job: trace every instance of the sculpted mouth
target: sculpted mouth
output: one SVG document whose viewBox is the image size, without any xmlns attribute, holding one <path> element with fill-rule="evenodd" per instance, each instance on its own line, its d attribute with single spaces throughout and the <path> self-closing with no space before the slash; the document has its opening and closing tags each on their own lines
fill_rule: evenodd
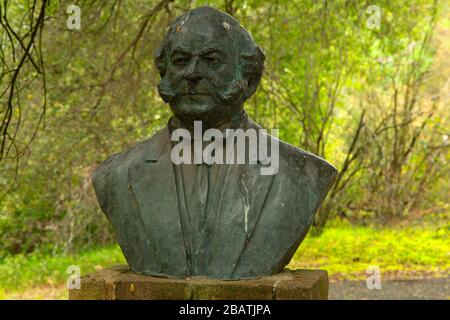
<svg viewBox="0 0 450 320">
<path fill-rule="evenodd" d="M 183 96 L 208 96 L 211 95 L 207 92 L 199 91 L 190 91 L 185 93 L 184 92 Z"/>
</svg>

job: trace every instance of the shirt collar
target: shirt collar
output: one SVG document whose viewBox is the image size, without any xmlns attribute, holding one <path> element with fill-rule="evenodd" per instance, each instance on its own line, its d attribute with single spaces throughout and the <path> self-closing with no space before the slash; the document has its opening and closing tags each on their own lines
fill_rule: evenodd
<svg viewBox="0 0 450 320">
<path fill-rule="evenodd" d="M 234 117 L 228 121 L 213 129 L 217 129 L 219 130 L 225 134 L 226 133 L 226 129 L 235 129 L 242 128 L 248 120 L 248 116 L 245 111 L 242 111 L 238 116 Z M 189 128 L 184 125 L 177 117 L 173 116 L 169 119 L 168 124 L 169 134 L 171 134 L 174 130 L 179 129 L 185 129 L 189 131 L 190 131 L 192 137 L 193 135 L 193 128 Z M 203 130 L 205 130 L 204 127 Z"/>
<path fill-rule="evenodd" d="M 147 145 L 147 149 L 145 153 L 145 158 L 146 162 L 153 162 L 158 161 L 163 152 L 164 149 L 169 145 L 171 133 L 174 130 L 178 128 L 174 126 L 179 122 L 172 122 L 175 117 L 171 117 L 166 127 L 156 133 L 155 136 L 150 139 L 151 143 Z M 245 130 L 248 126 L 257 129 L 261 129 L 261 127 L 252 121 L 244 111 L 240 116 L 231 121 L 225 123 L 218 128 L 216 128 L 223 132 L 227 129 L 236 129 L 241 128 Z M 257 163 L 260 163 L 259 159 Z"/>
</svg>

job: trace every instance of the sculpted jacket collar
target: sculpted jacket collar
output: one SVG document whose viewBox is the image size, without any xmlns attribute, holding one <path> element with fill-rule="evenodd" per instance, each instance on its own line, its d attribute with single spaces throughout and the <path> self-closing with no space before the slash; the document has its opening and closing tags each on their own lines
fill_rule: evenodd
<svg viewBox="0 0 450 320">
<path fill-rule="evenodd" d="M 242 113 L 238 115 L 226 122 L 215 128 L 221 131 L 225 134 L 226 129 L 235 129 L 240 128 L 246 124 L 249 120 L 247 113 L 243 110 Z M 186 129 L 190 131 L 192 136 L 192 134 L 193 128 L 189 128 L 185 127 L 181 121 L 180 121 L 177 117 L 173 116 L 169 119 L 168 123 L 168 127 L 171 134 L 175 129 L 181 128 Z"/>
<path fill-rule="evenodd" d="M 184 128 L 181 124 L 179 120 L 172 116 L 169 120 L 168 125 L 154 136 L 158 139 L 153 144 L 149 145 L 145 153 L 145 161 L 150 162 L 156 162 L 160 157 L 163 151 L 166 146 L 170 146 L 170 136 L 172 131 L 179 128 Z M 235 129 L 240 128 L 244 130 L 251 128 L 258 130 L 262 128 L 250 119 L 245 111 L 240 115 L 240 116 L 225 123 L 221 125 L 218 129 L 223 132 L 227 129 Z M 262 162 L 265 163 L 266 159 L 264 158 Z"/>
</svg>

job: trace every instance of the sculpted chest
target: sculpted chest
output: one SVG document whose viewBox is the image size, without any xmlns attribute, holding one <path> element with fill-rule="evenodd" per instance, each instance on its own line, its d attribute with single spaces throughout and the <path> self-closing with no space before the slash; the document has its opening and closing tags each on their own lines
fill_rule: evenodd
<svg viewBox="0 0 450 320">
<path fill-rule="evenodd" d="M 124 154 L 120 154 L 101 166 L 94 175 L 94 184 L 100 204 L 116 231 L 119 243 L 133 271 L 144 274 L 178 276 L 203 275 L 215 278 L 249 278 L 276 273 L 288 263 L 299 243 L 305 236 L 321 198 L 320 190 L 312 190 L 311 180 L 318 169 L 314 161 L 306 157 L 298 157 L 299 161 L 293 165 L 284 159 L 285 149 L 281 150 L 280 171 L 276 176 L 264 176 L 260 174 L 259 165 L 222 165 L 218 167 L 216 182 L 212 188 L 206 218 L 200 235 L 191 222 L 177 171 L 181 168 L 171 163 L 167 133 L 163 130 L 147 142 Z M 329 185 L 318 186 L 325 194 Z M 304 172 L 307 168 L 311 177 Z M 101 181 L 107 181 L 107 186 Z"/>
</svg>

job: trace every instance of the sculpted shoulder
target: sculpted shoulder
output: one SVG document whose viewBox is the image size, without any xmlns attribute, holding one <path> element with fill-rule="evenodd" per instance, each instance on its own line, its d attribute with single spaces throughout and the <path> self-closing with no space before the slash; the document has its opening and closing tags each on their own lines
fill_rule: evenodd
<svg viewBox="0 0 450 320">
<path fill-rule="evenodd" d="M 143 162 L 153 155 L 158 153 L 158 151 L 164 144 L 167 135 L 166 128 L 163 128 L 150 138 L 124 151 L 114 154 L 99 164 L 92 174 L 92 180 L 95 192 L 101 208 L 105 213 L 109 212 L 108 207 L 110 196 L 111 181 L 111 177 L 126 172 L 127 168 L 136 163 Z"/>
<path fill-rule="evenodd" d="M 158 153 L 158 150 L 162 148 L 167 138 L 167 128 L 163 128 L 154 134 L 153 136 L 146 140 L 137 144 L 134 146 L 124 151 L 115 154 L 111 156 L 105 160 L 94 170 L 93 175 L 93 180 L 95 177 L 99 177 L 109 171 L 116 169 L 120 166 L 127 165 L 131 165 L 132 163 L 146 160 L 146 157 Z"/>
<path fill-rule="evenodd" d="M 306 181 L 309 188 L 318 194 L 320 199 L 324 198 L 327 193 L 330 189 L 334 182 L 339 171 L 332 165 L 324 159 L 290 144 L 279 140 L 280 166 L 280 173 L 288 177 L 294 185 L 300 185 L 302 181 Z"/>
<path fill-rule="evenodd" d="M 339 171 L 332 165 L 324 159 L 281 140 L 269 135 L 271 142 L 277 141 L 279 145 L 279 170 L 278 174 L 283 176 L 283 181 L 291 181 L 292 185 L 302 187 L 306 185 L 302 182 L 306 180 L 308 190 L 319 194 L 322 199 L 332 186 Z M 254 128 L 258 130 L 263 128 L 249 117 L 248 126 L 250 128 Z M 268 144 L 268 149 L 270 149 Z"/>
</svg>

